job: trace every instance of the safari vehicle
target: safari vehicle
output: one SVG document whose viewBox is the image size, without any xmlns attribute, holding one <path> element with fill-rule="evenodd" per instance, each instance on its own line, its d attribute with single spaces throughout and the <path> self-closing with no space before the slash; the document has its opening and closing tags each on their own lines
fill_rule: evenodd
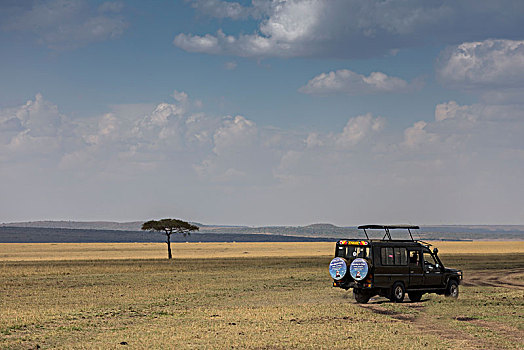
<svg viewBox="0 0 524 350">
<path fill-rule="evenodd" d="M 420 301 L 423 294 L 428 293 L 435 293 L 457 298 L 459 291 L 459 285 L 462 279 L 462 271 L 445 267 L 438 256 L 438 248 L 430 250 L 431 244 L 413 238 L 411 230 L 420 228 L 418 226 L 404 225 L 367 225 L 357 227 L 363 230 L 367 240 L 339 240 L 336 244 L 335 257 L 329 265 L 329 271 L 333 281 L 333 286 L 345 289 L 353 288 L 354 297 L 358 303 L 367 303 L 372 296 L 378 295 L 388 298 L 394 302 L 402 302 L 407 292 L 410 300 L 415 302 Z M 407 230 L 411 239 L 401 240 L 392 239 L 390 230 L 397 229 Z M 384 235 L 382 239 L 369 239 L 367 230 L 384 230 Z"/>
</svg>

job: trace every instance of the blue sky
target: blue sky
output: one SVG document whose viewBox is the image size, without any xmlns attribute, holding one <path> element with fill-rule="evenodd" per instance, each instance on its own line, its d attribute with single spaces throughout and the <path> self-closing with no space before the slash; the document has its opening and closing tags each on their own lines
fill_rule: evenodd
<svg viewBox="0 0 524 350">
<path fill-rule="evenodd" d="M 0 176 L 4 194 L 0 200 L 0 221 L 55 219 L 88 220 L 137 220 L 170 216 L 207 223 L 259 225 L 299 225 L 326 221 L 341 225 L 396 222 L 420 224 L 524 224 L 524 98 L 524 4 L 520 1 L 314 1 L 235 1 L 201 0 L 142 2 L 52 0 L 48 1 L 6 1 L 0 5 Z"/>
</svg>

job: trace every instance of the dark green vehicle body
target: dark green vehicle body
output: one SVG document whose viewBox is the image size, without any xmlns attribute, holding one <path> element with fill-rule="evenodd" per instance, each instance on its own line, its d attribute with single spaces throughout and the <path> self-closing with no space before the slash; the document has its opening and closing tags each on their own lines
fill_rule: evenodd
<svg viewBox="0 0 524 350">
<path fill-rule="evenodd" d="M 430 244 L 420 241 L 412 240 L 392 240 L 389 229 L 408 229 L 411 237 L 411 229 L 417 229 L 419 226 L 398 226 L 368 225 L 358 227 L 365 229 L 386 229 L 385 239 L 377 240 L 339 240 L 336 245 L 335 258 L 341 258 L 346 261 L 348 272 L 341 278 L 334 278 L 332 286 L 347 289 L 352 288 L 357 302 L 365 303 L 374 295 L 384 296 L 396 302 L 401 302 L 406 292 L 412 301 L 419 301 L 422 295 L 426 293 L 433 293 L 442 294 L 454 297 L 458 297 L 458 286 L 462 279 L 462 271 L 445 267 L 438 256 L 438 249 L 430 250 Z M 369 269 L 365 279 L 360 281 L 353 278 L 349 272 L 349 267 L 356 258 L 364 259 L 368 263 Z"/>
</svg>

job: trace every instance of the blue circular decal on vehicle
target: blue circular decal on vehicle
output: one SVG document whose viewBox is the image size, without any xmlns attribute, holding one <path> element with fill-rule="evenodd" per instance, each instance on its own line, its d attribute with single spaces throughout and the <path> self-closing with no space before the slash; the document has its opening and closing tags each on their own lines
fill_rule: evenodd
<svg viewBox="0 0 524 350">
<path fill-rule="evenodd" d="M 367 261 L 361 258 L 356 258 L 358 259 L 353 260 L 351 264 L 350 265 L 350 273 L 351 277 L 357 281 L 361 281 L 365 279 L 367 276 L 369 270 L 369 266 Z"/>
<path fill-rule="evenodd" d="M 345 260 L 341 258 L 337 257 L 332 260 L 329 265 L 329 271 L 332 278 L 336 280 L 340 280 L 346 275 L 347 269 L 347 265 Z"/>
</svg>

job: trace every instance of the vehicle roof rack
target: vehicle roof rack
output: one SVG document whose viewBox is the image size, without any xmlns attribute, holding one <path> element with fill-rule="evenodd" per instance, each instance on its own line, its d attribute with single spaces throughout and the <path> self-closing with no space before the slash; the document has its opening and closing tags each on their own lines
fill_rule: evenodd
<svg viewBox="0 0 524 350">
<path fill-rule="evenodd" d="M 427 246 L 428 248 L 432 246 L 433 245 L 429 243 L 421 240 L 417 240 L 417 242 L 421 243 Z"/>
<path fill-rule="evenodd" d="M 385 230 L 385 234 L 382 240 L 385 240 L 386 236 L 389 240 L 393 240 L 391 236 L 390 231 L 392 229 L 407 229 L 411 238 L 412 241 L 415 241 L 412 236 L 411 229 L 418 229 L 421 227 L 414 225 L 362 225 L 357 227 L 359 228 L 357 229 L 363 229 L 366 236 L 369 241 L 369 237 L 366 230 L 369 229 L 381 229 Z"/>
<path fill-rule="evenodd" d="M 358 226 L 358 229 L 387 229 L 385 228 L 392 229 L 418 229 L 421 227 L 414 225 L 361 225 L 363 226 Z"/>
</svg>

